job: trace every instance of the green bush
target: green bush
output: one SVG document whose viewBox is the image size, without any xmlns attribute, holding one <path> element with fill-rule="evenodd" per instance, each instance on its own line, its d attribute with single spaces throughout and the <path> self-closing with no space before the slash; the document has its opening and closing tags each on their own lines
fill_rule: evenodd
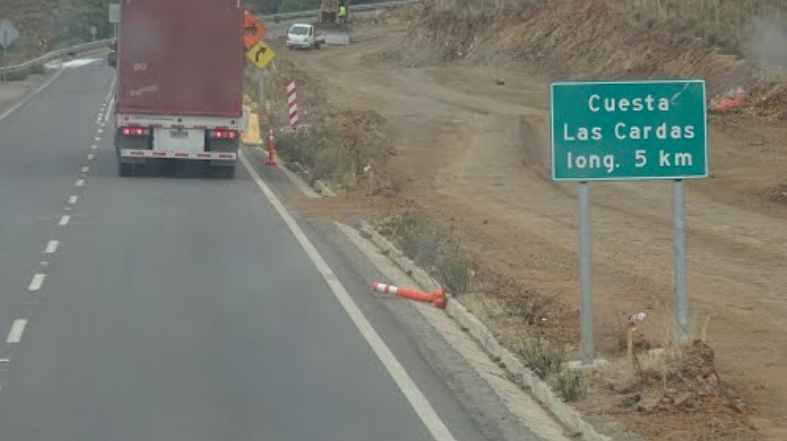
<svg viewBox="0 0 787 441">
<path fill-rule="evenodd" d="M 564 348 L 560 345 L 554 344 L 538 336 L 538 337 L 523 343 L 519 351 L 527 366 L 541 379 L 545 379 L 551 374 L 555 374 L 561 372 L 565 358 Z"/>
<path fill-rule="evenodd" d="M 566 402 L 576 401 L 584 394 L 581 373 L 568 369 L 558 374 L 557 374 L 551 386 L 560 397 Z"/>
<path fill-rule="evenodd" d="M 357 158 L 335 137 L 327 133 L 293 134 L 280 134 L 276 141 L 277 153 L 286 161 L 299 164 L 309 171 L 309 179 L 311 185 L 318 179 L 341 185 L 348 185 L 353 180 L 353 170 L 357 169 Z"/>
</svg>

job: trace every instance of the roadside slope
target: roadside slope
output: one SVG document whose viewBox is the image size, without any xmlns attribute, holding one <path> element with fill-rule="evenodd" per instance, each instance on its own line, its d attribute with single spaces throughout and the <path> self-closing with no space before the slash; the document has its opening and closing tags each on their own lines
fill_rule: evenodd
<svg viewBox="0 0 787 441">
<path fill-rule="evenodd" d="M 426 8 L 391 24 L 381 22 L 360 26 L 354 46 L 285 55 L 314 81 L 302 87 L 321 89 L 331 107 L 361 111 L 373 109 L 386 119 L 396 148 L 384 168 L 401 179 L 401 191 L 396 198 L 379 197 L 370 202 L 364 195 L 350 193 L 335 201 L 318 201 L 310 207 L 314 213 L 338 216 L 394 214 L 406 210 L 439 225 L 450 225 L 480 264 L 477 273 L 493 283 L 491 299 L 509 311 L 525 307 L 532 296 L 558 299 L 534 330 L 571 343 L 574 350 L 578 341 L 577 296 L 578 275 L 576 205 L 573 187 L 553 184 L 548 177 L 548 79 L 560 71 L 560 78 L 687 76 L 706 78 L 713 94 L 744 84 L 763 85 L 761 74 L 746 62 L 718 54 L 697 42 L 644 35 L 608 2 L 560 2 L 518 15 L 504 9 L 500 15 L 454 17 Z M 761 108 L 753 105 L 750 112 L 712 119 L 712 178 L 688 185 L 689 285 L 697 333 L 710 313 L 707 341 L 716 350 L 715 361 L 720 378 L 743 389 L 702 412 L 689 413 L 670 407 L 662 411 L 615 410 L 614 403 L 592 403 L 599 414 L 618 414 L 629 426 L 653 439 L 671 439 L 690 429 L 690 438 L 736 436 L 740 439 L 756 439 L 758 432 L 775 440 L 784 438 L 785 422 L 779 410 L 786 407 L 787 382 L 781 374 L 787 356 L 772 349 L 787 344 L 784 330 L 787 307 L 781 297 L 787 253 L 783 245 L 785 206 L 777 198 L 787 157 L 779 146 L 787 131 L 780 123 L 753 117 Z M 668 345 L 667 331 L 672 315 L 672 262 L 669 188 L 667 183 L 612 183 L 593 186 L 597 336 L 603 356 L 619 355 L 620 322 L 627 314 L 647 310 L 651 318 L 642 328 L 647 345 Z M 499 316 L 480 310 L 507 327 L 518 313 Z M 741 399 L 753 405 L 737 409 L 731 403 Z M 314 124 L 326 121 L 315 115 Z"/>
</svg>

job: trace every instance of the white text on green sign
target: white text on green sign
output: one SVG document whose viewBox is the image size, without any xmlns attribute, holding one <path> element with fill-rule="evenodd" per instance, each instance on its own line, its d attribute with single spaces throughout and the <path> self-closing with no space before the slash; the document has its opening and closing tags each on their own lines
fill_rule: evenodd
<svg viewBox="0 0 787 441">
<path fill-rule="evenodd" d="M 703 178 L 707 176 L 707 148 L 705 86 L 703 81 L 676 81 L 552 83 L 551 88 L 552 136 L 552 161 L 553 179 L 570 181 Z"/>
</svg>

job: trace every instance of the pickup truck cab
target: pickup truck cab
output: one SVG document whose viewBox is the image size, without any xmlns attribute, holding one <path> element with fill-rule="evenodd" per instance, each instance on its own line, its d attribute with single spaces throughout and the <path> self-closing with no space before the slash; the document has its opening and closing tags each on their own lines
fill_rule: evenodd
<svg viewBox="0 0 787 441">
<path fill-rule="evenodd" d="M 286 43 L 289 49 L 300 48 L 311 48 L 320 49 L 323 44 L 325 44 L 326 36 L 322 33 L 317 31 L 313 25 L 309 24 L 295 23 L 288 30 Z"/>
</svg>

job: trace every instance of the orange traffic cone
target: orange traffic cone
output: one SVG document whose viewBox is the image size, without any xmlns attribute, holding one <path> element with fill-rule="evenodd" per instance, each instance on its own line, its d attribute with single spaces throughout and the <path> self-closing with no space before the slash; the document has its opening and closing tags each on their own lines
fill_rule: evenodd
<svg viewBox="0 0 787 441">
<path fill-rule="evenodd" d="M 445 293 L 442 288 L 437 289 L 434 293 L 428 293 L 412 289 L 402 288 L 387 284 L 383 284 L 375 281 L 372 285 L 372 290 L 379 293 L 396 295 L 396 296 L 408 299 L 427 303 L 431 303 L 436 307 L 440 309 L 444 309 L 447 303 Z"/>
<path fill-rule="evenodd" d="M 277 162 L 275 158 L 275 154 L 274 137 L 273 129 L 271 128 L 268 133 L 268 159 L 266 163 L 269 166 L 276 166 Z"/>
</svg>

